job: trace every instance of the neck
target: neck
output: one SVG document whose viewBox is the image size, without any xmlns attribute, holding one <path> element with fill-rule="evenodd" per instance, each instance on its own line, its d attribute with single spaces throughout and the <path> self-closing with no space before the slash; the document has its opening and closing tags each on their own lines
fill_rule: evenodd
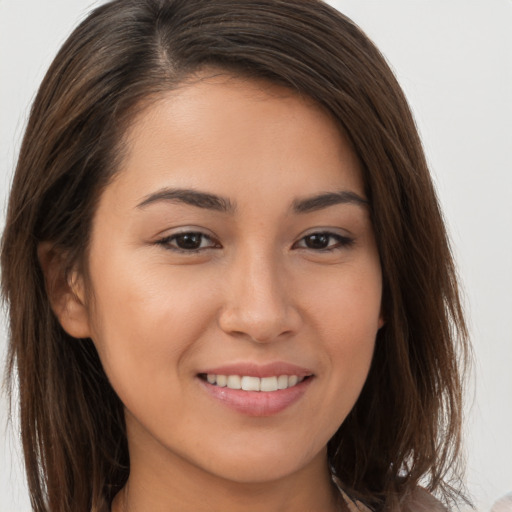
<svg viewBox="0 0 512 512">
<path fill-rule="evenodd" d="M 314 510 L 321 510 L 327 512 L 338 512 L 344 509 L 340 495 L 333 483 L 328 469 L 325 450 L 307 464 L 294 472 L 273 480 L 253 482 L 232 481 L 212 474 L 172 454 L 160 454 L 156 457 L 151 457 L 150 452 L 139 453 L 130 449 L 131 466 L 129 479 L 126 485 L 116 497 L 112 506 L 112 512 L 139 512 L 149 510 L 153 512 L 203 512 L 220 509 L 224 512 L 238 512 L 242 509 L 246 512 L 300 512 Z"/>
</svg>

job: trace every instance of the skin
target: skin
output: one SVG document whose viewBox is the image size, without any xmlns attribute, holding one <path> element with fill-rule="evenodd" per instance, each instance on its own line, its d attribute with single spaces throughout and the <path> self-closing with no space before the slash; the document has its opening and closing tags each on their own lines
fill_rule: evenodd
<svg viewBox="0 0 512 512">
<path fill-rule="evenodd" d="M 352 198 L 365 198 L 360 165 L 349 144 L 332 119 L 319 106 L 284 88 L 230 76 L 210 76 L 163 95 L 139 114 L 126 136 L 127 153 L 115 178 L 102 193 L 94 219 L 88 262 L 88 282 L 76 272 L 67 291 L 52 303 L 64 328 L 75 337 L 92 337 L 109 379 L 125 406 L 131 468 L 128 484 L 114 501 L 113 511 L 278 511 L 339 510 L 339 496 L 331 482 L 326 460 L 326 444 L 354 405 L 367 376 L 378 330 L 382 325 L 380 264 L 367 205 Z M 260 364 L 282 361 L 306 368 L 313 374 L 302 397 L 278 414 L 251 416 L 225 406 L 206 392 L 198 373 L 207 368 L 248 361 Z M 153 193 L 180 188 L 222 196 L 234 209 L 221 211 L 164 199 L 146 202 Z M 298 213 L 292 206 L 307 197 L 346 191 L 352 199 Z M 171 236 L 184 232 L 202 233 L 199 250 L 179 249 L 180 240 Z M 315 239 L 311 234 L 330 233 Z"/>
</svg>

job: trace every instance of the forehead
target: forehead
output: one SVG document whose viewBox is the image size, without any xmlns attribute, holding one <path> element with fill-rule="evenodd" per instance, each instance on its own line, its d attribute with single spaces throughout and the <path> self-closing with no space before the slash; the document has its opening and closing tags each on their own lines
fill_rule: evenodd
<svg viewBox="0 0 512 512">
<path fill-rule="evenodd" d="M 141 193 L 167 184 L 177 187 L 199 188 L 223 195 L 234 193 L 241 187 L 250 187 L 255 194 L 262 185 L 272 182 L 277 186 L 286 183 L 290 194 L 301 195 L 305 186 L 319 192 L 338 189 L 341 181 L 359 193 L 363 192 L 361 173 L 359 162 L 347 139 L 330 114 L 308 97 L 304 97 L 287 88 L 264 81 L 244 78 L 223 74 L 207 74 L 187 82 L 175 90 L 166 92 L 155 98 L 136 116 L 124 138 L 125 151 L 116 180 Z"/>
</svg>

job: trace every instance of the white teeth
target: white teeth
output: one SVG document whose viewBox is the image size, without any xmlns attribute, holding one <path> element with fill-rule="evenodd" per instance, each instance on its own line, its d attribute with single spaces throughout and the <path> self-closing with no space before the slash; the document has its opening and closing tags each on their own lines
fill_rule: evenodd
<svg viewBox="0 0 512 512">
<path fill-rule="evenodd" d="M 228 388 L 237 390 L 241 389 L 241 377 L 237 375 L 231 375 L 227 377 L 227 386 Z"/>
<path fill-rule="evenodd" d="M 278 389 L 286 389 L 288 386 L 288 380 L 289 380 L 287 375 L 282 375 L 277 378 L 277 385 Z"/>
<path fill-rule="evenodd" d="M 206 379 L 208 383 L 221 387 L 226 387 L 237 390 L 269 392 L 286 389 L 294 386 L 303 381 L 304 377 L 299 378 L 297 375 L 284 375 L 260 378 L 252 376 L 225 375 L 207 374 Z"/>
<path fill-rule="evenodd" d="M 260 379 L 256 377 L 247 376 L 243 376 L 241 379 L 241 388 L 246 391 L 260 391 Z"/>
<path fill-rule="evenodd" d="M 261 379 L 261 391 L 277 391 L 278 388 L 277 377 L 267 377 Z"/>
</svg>

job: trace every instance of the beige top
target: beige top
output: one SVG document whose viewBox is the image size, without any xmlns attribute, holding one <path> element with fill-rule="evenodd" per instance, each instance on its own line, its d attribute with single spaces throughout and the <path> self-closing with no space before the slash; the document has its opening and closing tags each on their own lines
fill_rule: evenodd
<svg viewBox="0 0 512 512">
<path fill-rule="evenodd" d="M 435 498 L 423 488 L 417 488 L 405 505 L 405 507 L 399 512 L 447 512 L 447 509 Z M 350 512 L 371 512 L 369 508 L 356 500 L 356 503 L 352 502 L 344 492 L 340 489 Z"/>
</svg>

